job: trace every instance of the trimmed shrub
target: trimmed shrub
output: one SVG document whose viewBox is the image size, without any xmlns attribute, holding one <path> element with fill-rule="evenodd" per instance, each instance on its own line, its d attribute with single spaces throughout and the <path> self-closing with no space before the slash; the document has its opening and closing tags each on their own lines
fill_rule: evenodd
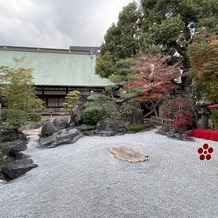
<svg viewBox="0 0 218 218">
<path fill-rule="evenodd" d="M 138 123 L 136 124 L 131 124 L 127 126 L 127 129 L 130 131 L 137 132 L 147 129 L 153 128 L 155 126 L 151 123 L 140 123 L 142 124 Z"/>
<path fill-rule="evenodd" d="M 41 120 L 42 117 L 41 114 L 35 113 L 31 113 L 33 114 L 29 114 L 29 120 L 33 122 L 37 122 Z"/>
<path fill-rule="evenodd" d="M 98 121 L 102 119 L 104 115 L 104 113 L 101 107 L 99 106 L 90 106 L 84 109 L 84 123 L 87 124 L 95 125 Z"/>
<path fill-rule="evenodd" d="M 17 109 L 2 109 L 0 110 L 1 120 L 7 124 L 5 125 L 14 126 L 19 126 L 26 123 L 28 120 L 28 114 L 24 111 Z"/>
<path fill-rule="evenodd" d="M 90 131 L 95 130 L 96 126 L 95 125 L 83 124 L 79 126 L 78 125 L 77 129 L 82 132 L 86 131 Z"/>
</svg>

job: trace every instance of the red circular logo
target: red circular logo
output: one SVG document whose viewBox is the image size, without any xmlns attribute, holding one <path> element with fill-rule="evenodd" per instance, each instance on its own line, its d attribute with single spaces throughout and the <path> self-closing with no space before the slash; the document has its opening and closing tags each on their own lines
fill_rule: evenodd
<svg viewBox="0 0 218 218">
<path fill-rule="evenodd" d="M 213 153 L 213 151 L 214 151 L 212 147 L 208 147 L 210 146 L 206 143 L 202 146 L 203 147 L 198 149 L 198 153 L 200 154 L 199 159 L 202 160 L 206 160 L 204 159 L 209 160 L 212 158 L 211 153 Z"/>
</svg>

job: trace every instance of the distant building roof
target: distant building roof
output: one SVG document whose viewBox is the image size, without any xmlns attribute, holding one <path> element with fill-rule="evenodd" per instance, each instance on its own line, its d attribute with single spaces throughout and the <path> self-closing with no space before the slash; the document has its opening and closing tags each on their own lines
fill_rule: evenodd
<svg viewBox="0 0 218 218">
<path fill-rule="evenodd" d="M 96 55 L 98 55 L 100 51 L 100 47 L 96 47 L 84 46 L 70 46 L 70 50 L 73 51 L 83 51 L 92 53 Z"/>
<path fill-rule="evenodd" d="M 95 87 L 101 87 L 112 84 L 109 80 L 101 78 L 95 74 L 95 67 L 96 57 L 95 53 L 85 50 L 58 49 L 40 48 L 20 47 L 4 46 L 0 46 L 0 66 L 18 67 L 29 68 L 33 68 L 33 81 L 35 85 L 52 86 L 72 86 Z M 21 61 L 17 64 L 15 63 L 14 58 Z"/>
</svg>

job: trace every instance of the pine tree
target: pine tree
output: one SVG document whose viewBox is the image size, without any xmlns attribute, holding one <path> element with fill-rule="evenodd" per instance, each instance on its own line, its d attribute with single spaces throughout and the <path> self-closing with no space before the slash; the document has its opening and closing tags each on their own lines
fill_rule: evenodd
<svg viewBox="0 0 218 218">
<path fill-rule="evenodd" d="M 76 90 L 72 91 L 71 91 L 66 95 L 65 100 L 63 104 L 64 107 L 62 109 L 63 112 L 67 112 L 69 115 L 78 104 L 80 97 L 80 92 Z"/>
</svg>

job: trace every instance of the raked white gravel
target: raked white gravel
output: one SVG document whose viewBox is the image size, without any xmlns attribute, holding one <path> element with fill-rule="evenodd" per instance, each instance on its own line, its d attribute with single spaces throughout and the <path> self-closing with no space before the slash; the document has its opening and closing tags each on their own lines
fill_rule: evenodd
<svg viewBox="0 0 218 218">
<path fill-rule="evenodd" d="M 159 217 L 174 218 L 178 217 L 185 218 L 218 218 L 218 142 L 211 141 L 195 138 L 196 142 L 186 142 L 171 139 L 161 135 L 156 134 L 154 130 L 133 134 L 127 134 L 122 136 L 106 137 L 83 137 L 74 144 L 67 144 L 51 149 L 42 149 L 36 148 L 37 142 L 37 136 L 32 136 L 25 154 L 28 154 L 39 167 L 34 169 L 22 176 L 6 184 L 0 184 L 0 218 L 7 218 L 112 218 L 151 218 Z M 149 154 L 149 160 L 145 162 L 131 163 L 121 161 L 113 157 L 107 150 L 109 147 L 126 146 Z M 207 142 L 214 150 L 211 161 L 200 161 L 197 149 Z"/>
</svg>

